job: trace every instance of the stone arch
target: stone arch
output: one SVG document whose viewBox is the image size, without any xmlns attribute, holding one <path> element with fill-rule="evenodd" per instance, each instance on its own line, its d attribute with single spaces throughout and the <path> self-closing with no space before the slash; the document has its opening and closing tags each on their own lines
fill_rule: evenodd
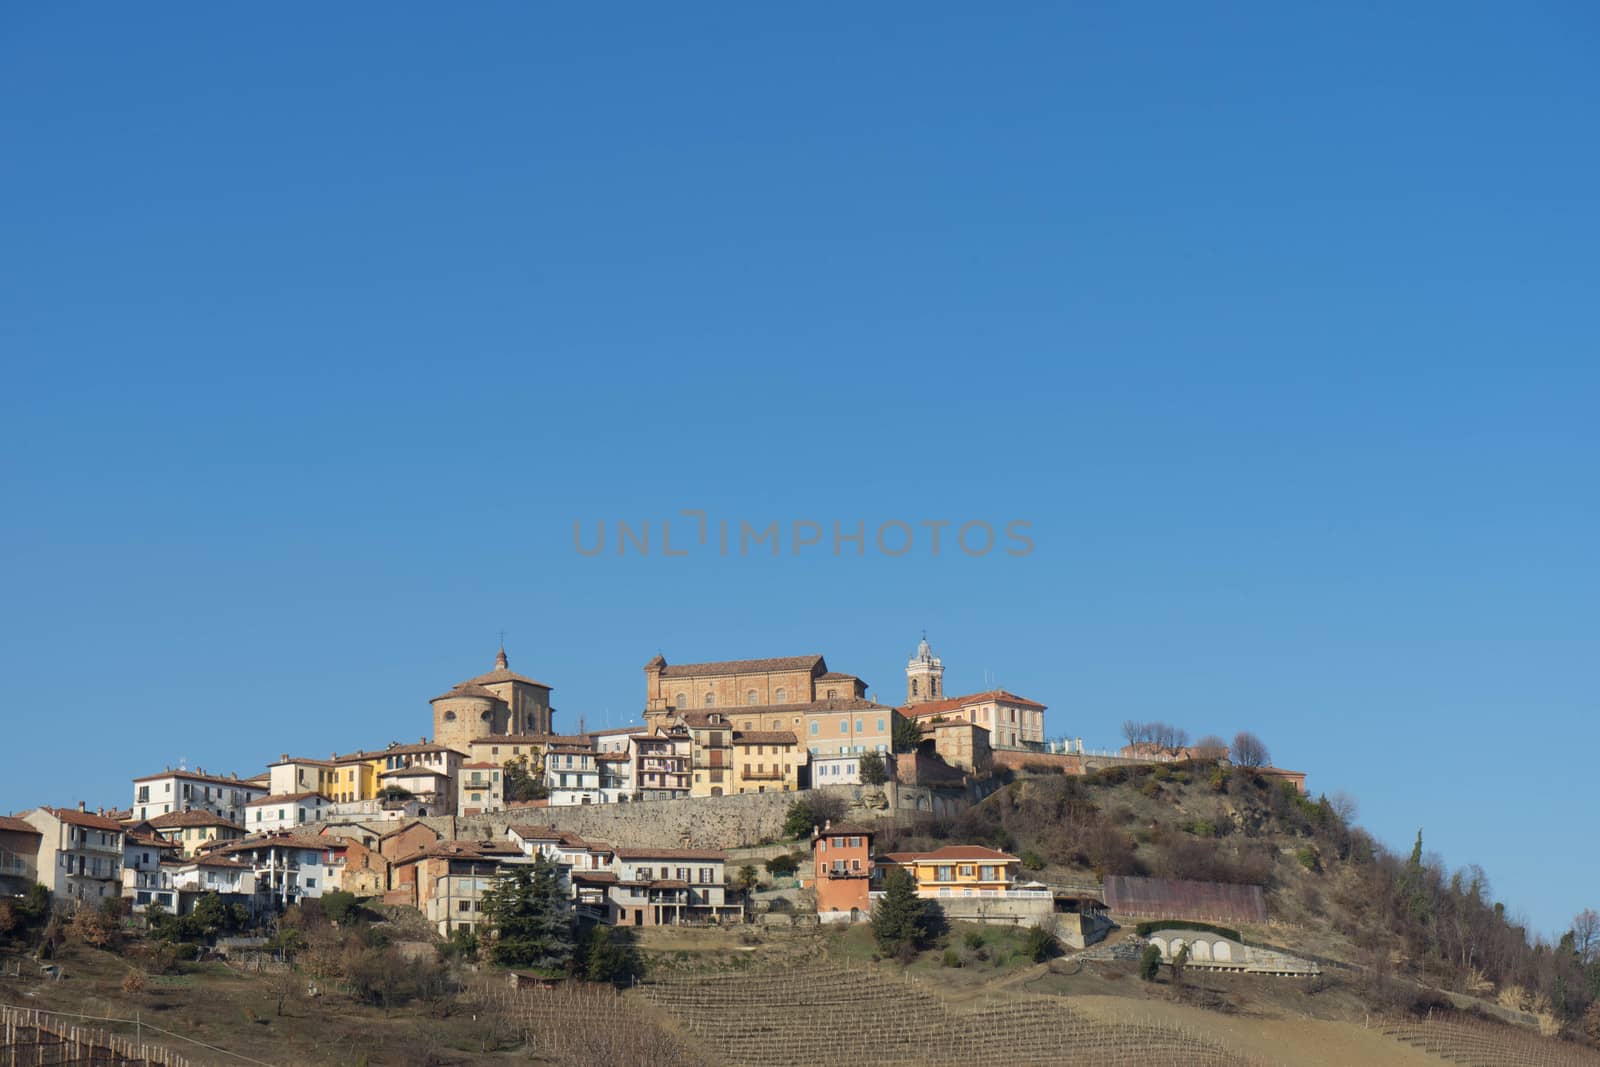
<svg viewBox="0 0 1600 1067">
<path fill-rule="evenodd" d="M 1214 961 L 1231 962 L 1232 958 L 1232 947 L 1230 943 L 1226 941 L 1218 941 L 1214 947 L 1213 957 Z"/>
<path fill-rule="evenodd" d="M 1211 943 L 1204 940 L 1196 940 L 1191 947 L 1191 955 L 1194 960 L 1198 962 L 1210 962 L 1212 959 L 1212 948 Z"/>
<path fill-rule="evenodd" d="M 1170 958 L 1176 959 L 1181 952 L 1186 947 L 1187 943 L 1182 937 L 1174 938 L 1170 943 Z"/>
<path fill-rule="evenodd" d="M 1150 940 L 1150 944 L 1157 948 L 1163 958 L 1167 958 L 1168 952 L 1168 946 L 1164 938 L 1155 937 Z"/>
</svg>

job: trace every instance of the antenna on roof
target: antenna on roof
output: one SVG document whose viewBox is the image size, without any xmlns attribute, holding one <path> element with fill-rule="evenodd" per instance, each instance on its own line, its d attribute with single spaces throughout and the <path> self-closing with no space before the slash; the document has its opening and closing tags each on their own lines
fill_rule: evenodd
<svg viewBox="0 0 1600 1067">
<path fill-rule="evenodd" d="M 179 771 L 187 771 L 186 761 L 186 757 L 180 755 L 178 766 Z"/>
</svg>

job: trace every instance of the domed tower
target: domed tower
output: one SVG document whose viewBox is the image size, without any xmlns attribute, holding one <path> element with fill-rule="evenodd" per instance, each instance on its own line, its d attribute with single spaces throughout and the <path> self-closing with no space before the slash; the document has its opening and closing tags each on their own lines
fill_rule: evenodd
<svg viewBox="0 0 1600 1067">
<path fill-rule="evenodd" d="M 479 685 L 464 682 L 446 693 L 432 699 L 434 726 L 433 743 L 466 752 L 470 741 L 505 731 L 507 712 L 505 703 L 493 692 Z"/>
<path fill-rule="evenodd" d="M 933 654 L 924 630 L 921 641 L 906 670 L 907 678 L 907 691 L 906 704 L 912 705 L 944 699 L 944 692 L 942 683 L 943 669 L 942 661 Z"/>
</svg>

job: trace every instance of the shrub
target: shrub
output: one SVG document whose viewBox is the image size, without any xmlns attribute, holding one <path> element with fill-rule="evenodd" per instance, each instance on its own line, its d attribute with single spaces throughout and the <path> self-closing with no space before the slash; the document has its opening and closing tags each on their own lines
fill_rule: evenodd
<svg viewBox="0 0 1600 1067">
<path fill-rule="evenodd" d="M 1033 926 L 1028 929 L 1024 936 L 1022 944 L 1022 952 L 1036 963 L 1044 962 L 1058 954 L 1060 947 L 1059 941 L 1053 932 L 1041 926 Z"/>
<path fill-rule="evenodd" d="M 1208 820 L 1197 819 L 1183 827 L 1187 832 L 1198 837 L 1209 838 L 1217 836 L 1216 831 L 1216 826 Z"/>
<path fill-rule="evenodd" d="M 1139 790 L 1142 795 L 1148 798 L 1154 798 L 1159 797 L 1162 793 L 1162 788 L 1160 782 L 1153 776 L 1146 779 Z"/>
<path fill-rule="evenodd" d="M 942 956 L 941 963 L 942 967 L 958 967 L 962 966 L 962 962 L 958 953 L 954 948 L 946 948 Z"/>
<path fill-rule="evenodd" d="M 1036 852 L 1030 849 L 1023 851 L 1020 857 L 1021 866 L 1026 870 L 1035 871 L 1041 870 L 1045 865 L 1044 859 Z"/>
<path fill-rule="evenodd" d="M 1296 851 L 1296 858 L 1307 871 L 1318 872 L 1321 868 L 1320 862 L 1315 851 L 1309 847 L 1302 847 Z"/>
<path fill-rule="evenodd" d="M 328 919 L 341 926 L 358 918 L 361 913 L 361 908 L 354 894 L 343 890 L 336 890 L 322 894 L 321 898 L 323 910 Z"/>
<path fill-rule="evenodd" d="M 975 931 L 969 931 L 964 935 L 963 942 L 968 949 L 976 950 L 982 947 L 984 943 L 984 936 L 982 932 L 974 930 Z"/>
<path fill-rule="evenodd" d="M 1148 945 L 1140 957 L 1139 966 L 1139 975 L 1145 982 L 1154 981 L 1158 974 L 1161 963 L 1161 952 L 1155 945 Z"/>
<path fill-rule="evenodd" d="M 121 983 L 121 990 L 126 994 L 136 994 L 142 992 L 145 987 L 145 978 L 140 972 L 130 970 L 124 977 Z"/>
<path fill-rule="evenodd" d="M 767 859 L 764 865 L 768 873 L 774 877 L 792 877 L 800 867 L 800 858 L 794 854 L 786 854 Z"/>
</svg>

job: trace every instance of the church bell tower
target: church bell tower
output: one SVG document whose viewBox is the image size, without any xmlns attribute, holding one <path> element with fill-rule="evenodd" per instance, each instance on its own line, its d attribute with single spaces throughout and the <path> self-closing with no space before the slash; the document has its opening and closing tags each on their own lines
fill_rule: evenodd
<svg viewBox="0 0 1600 1067">
<path fill-rule="evenodd" d="M 933 655 L 924 630 L 921 642 L 907 667 L 907 689 L 906 704 L 913 705 L 943 699 L 944 694 L 942 679 L 944 669 L 941 660 Z"/>
</svg>

